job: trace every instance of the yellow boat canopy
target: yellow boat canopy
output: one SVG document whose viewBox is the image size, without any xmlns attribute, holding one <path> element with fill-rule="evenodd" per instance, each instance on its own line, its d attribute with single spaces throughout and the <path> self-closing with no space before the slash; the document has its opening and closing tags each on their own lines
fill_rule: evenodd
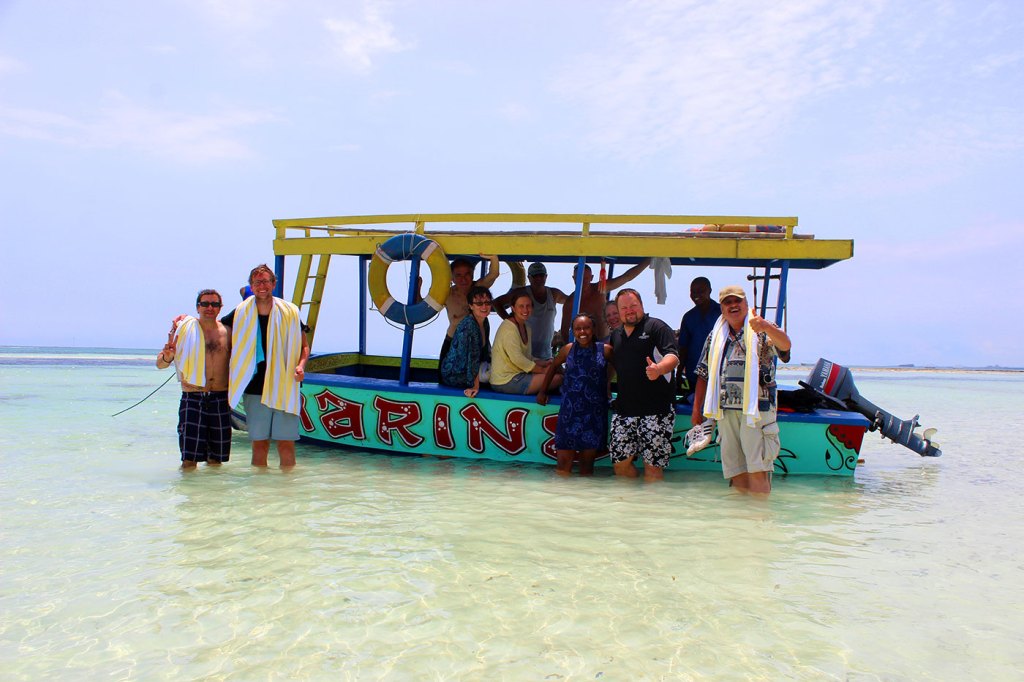
<svg viewBox="0 0 1024 682">
<path fill-rule="evenodd" d="M 347 255 L 371 257 L 379 244 L 398 233 L 414 231 L 436 241 L 448 256 L 496 254 L 504 261 L 541 259 L 547 262 L 577 262 L 579 258 L 609 258 L 626 265 L 651 256 L 668 257 L 675 265 L 735 266 L 766 267 L 786 260 L 791 269 L 820 269 L 854 256 L 852 239 L 817 239 L 812 235 L 796 234 L 796 217 L 627 215 L 605 214 L 538 214 L 466 213 L 462 214 L 421 214 L 377 215 L 273 220 L 276 230 L 274 253 L 279 256 Z"/>
</svg>

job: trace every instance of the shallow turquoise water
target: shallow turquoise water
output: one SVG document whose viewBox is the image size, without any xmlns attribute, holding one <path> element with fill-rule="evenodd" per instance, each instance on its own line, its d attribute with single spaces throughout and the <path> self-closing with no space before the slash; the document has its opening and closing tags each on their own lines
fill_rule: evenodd
<svg viewBox="0 0 1024 682">
<path fill-rule="evenodd" d="M 869 399 L 905 418 L 919 411 L 925 424 L 939 427 L 944 457 L 926 460 L 869 434 L 863 453 L 866 462 L 853 480 L 778 477 L 772 499 L 761 502 L 732 493 L 717 475 L 670 473 L 666 485 L 650 485 L 608 477 L 559 479 L 549 469 L 421 458 L 397 458 L 299 446 L 299 465 L 291 474 L 250 469 L 245 435 L 236 436 L 231 463 L 219 468 L 180 473 L 174 433 L 177 394 L 173 383 L 124 416 L 110 417 L 153 390 L 167 375 L 132 356 L 97 353 L 14 365 L 10 351 L 0 353 L 0 657 L 4 679 L 561 679 L 578 680 L 795 679 L 818 680 L 1019 679 L 1024 625 L 1024 505 L 1016 491 L 1021 449 L 1014 428 L 1024 407 L 1024 374 L 857 372 L 857 385 Z"/>
</svg>

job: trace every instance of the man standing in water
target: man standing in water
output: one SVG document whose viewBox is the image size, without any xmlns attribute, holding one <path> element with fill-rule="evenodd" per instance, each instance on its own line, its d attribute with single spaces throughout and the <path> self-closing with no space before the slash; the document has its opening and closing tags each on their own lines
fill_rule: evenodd
<svg viewBox="0 0 1024 682">
<path fill-rule="evenodd" d="M 730 480 L 730 485 L 742 492 L 770 494 L 774 462 L 780 451 L 779 428 L 777 422 L 775 370 L 776 356 L 786 362 L 790 360 L 791 339 L 778 326 L 760 317 L 755 310 L 750 310 L 742 287 L 734 285 L 723 288 L 719 294 L 722 314 L 708 338 L 696 369 L 697 379 L 692 416 L 694 426 L 701 424 L 705 418 L 716 418 L 721 439 L 721 458 L 724 477 Z"/>
<path fill-rule="evenodd" d="M 270 439 L 275 440 L 282 469 L 295 466 L 295 443 L 298 439 L 299 412 L 301 405 L 299 386 L 304 377 L 304 369 L 310 350 L 298 309 L 294 304 L 272 296 L 277 278 L 267 265 L 263 264 L 251 270 L 249 284 L 254 294 L 220 320 L 230 329 L 232 350 L 229 377 L 229 399 L 232 407 L 244 400 L 248 432 L 252 441 L 252 465 L 267 466 Z"/>
<path fill-rule="evenodd" d="M 612 333 L 610 341 L 613 351 L 612 361 L 617 374 L 618 392 L 611 424 L 610 453 L 616 475 L 637 477 L 634 461 L 639 454 L 644 461 L 644 480 L 660 480 L 671 456 L 672 448 L 671 440 L 675 423 L 673 373 L 679 361 L 673 332 L 664 322 L 645 313 L 640 295 L 635 289 L 623 289 L 615 296 L 623 325 Z"/>
<path fill-rule="evenodd" d="M 696 367 L 708 336 L 712 330 L 721 312 L 720 304 L 711 300 L 711 282 L 705 277 L 697 277 L 690 283 L 690 297 L 695 306 L 684 314 L 680 322 L 678 346 L 680 353 L 679 379 L 681 385 L 684 378 L 687 384 L 682 393 L 688 399 L 693 395 L 696 385 Z"/>
<path fill-rule="evenodd" d="M 156 358 L 156 368 L 164 369 L 173 363 L 182 388 L 182 394 L 179 405 L 178 439 L 183 470 L 195 468 L 198 462 L 204 462 L 213 467 L 229 460 L 231 440 L 230 408 L 228 404 L 228 385 L 230 342 L 229 330 L 216 319 L 222 308 L 222 298 L 216 290 L 204 289 L 197 294 L 196 309 L 198 317 L 185 316 L 173 326 L 166 344 Z"/>
</svg>

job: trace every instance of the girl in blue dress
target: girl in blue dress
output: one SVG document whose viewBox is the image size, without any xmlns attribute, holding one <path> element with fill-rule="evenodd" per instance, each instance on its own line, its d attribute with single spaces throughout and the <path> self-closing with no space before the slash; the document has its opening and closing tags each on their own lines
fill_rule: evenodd
<svg viewBox="0 0 1024 682">
<path fill-rule="evenodd" d="M 580 461 L 580 475 L 593 474 L 594 460 L 599 452 L 606 449 L 607 433 L 610 361 L 612 354 L 611 346 L 594 339 L 596 325 L 588 314 L 582 313 L 573 320 L 574 343 L 565 344 L 547 369 L 536 400 L 539 405 L 546 405 L 548 401 L 547 391 L 557 368 L 566 363 L 562 388 L 562 397 L 555 434 L 555 444 L 557 460 L 556 471 L 562 475 L 570 475 L 574 458 Z"/>
</svg>

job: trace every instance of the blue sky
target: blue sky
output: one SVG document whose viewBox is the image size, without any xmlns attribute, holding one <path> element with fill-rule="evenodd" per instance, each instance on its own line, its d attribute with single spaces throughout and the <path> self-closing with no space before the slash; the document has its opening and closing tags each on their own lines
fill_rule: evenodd
<svg viewBox="0 0 1024 682">
<path fill-rule="evenodd" d="M 856 240 L 854 260 L 820 271 L 792 277 L 790 318 L 795 360 L 812 361 L 820 355 L 849 364 L 1023 365 L 1017 274 L 1023 249 L 1024 2 L 888 1 L 566 2 L 181 0 L 177 2 L 0 2 L 0 206 L 4 236 L 0 344 L 157 347 L 174 313 L 191 310 L 197 288 L 216 286 L 232 304 L 252 265 L 271 260 L 272 218 L 373 213 L 497 211 L 797 215 L 804 233 Z M 647 304 L 649 312 L 675 325 L 689 305 L 685 290 L 694 272 L 679 270 L 666 305 Z M 315 351 L 346 349 L 346 320 L 323 320 Z M 442 332 L 440 322 L 418 334 L 416 354 L 431 355 Z M 397 349 L 399 334 L 375 320 L 373 343 Z M 711 272 L 716 288 L 732 275 Z M 567 276 L 549 283 L 571 289 Z"/>
</svg>

